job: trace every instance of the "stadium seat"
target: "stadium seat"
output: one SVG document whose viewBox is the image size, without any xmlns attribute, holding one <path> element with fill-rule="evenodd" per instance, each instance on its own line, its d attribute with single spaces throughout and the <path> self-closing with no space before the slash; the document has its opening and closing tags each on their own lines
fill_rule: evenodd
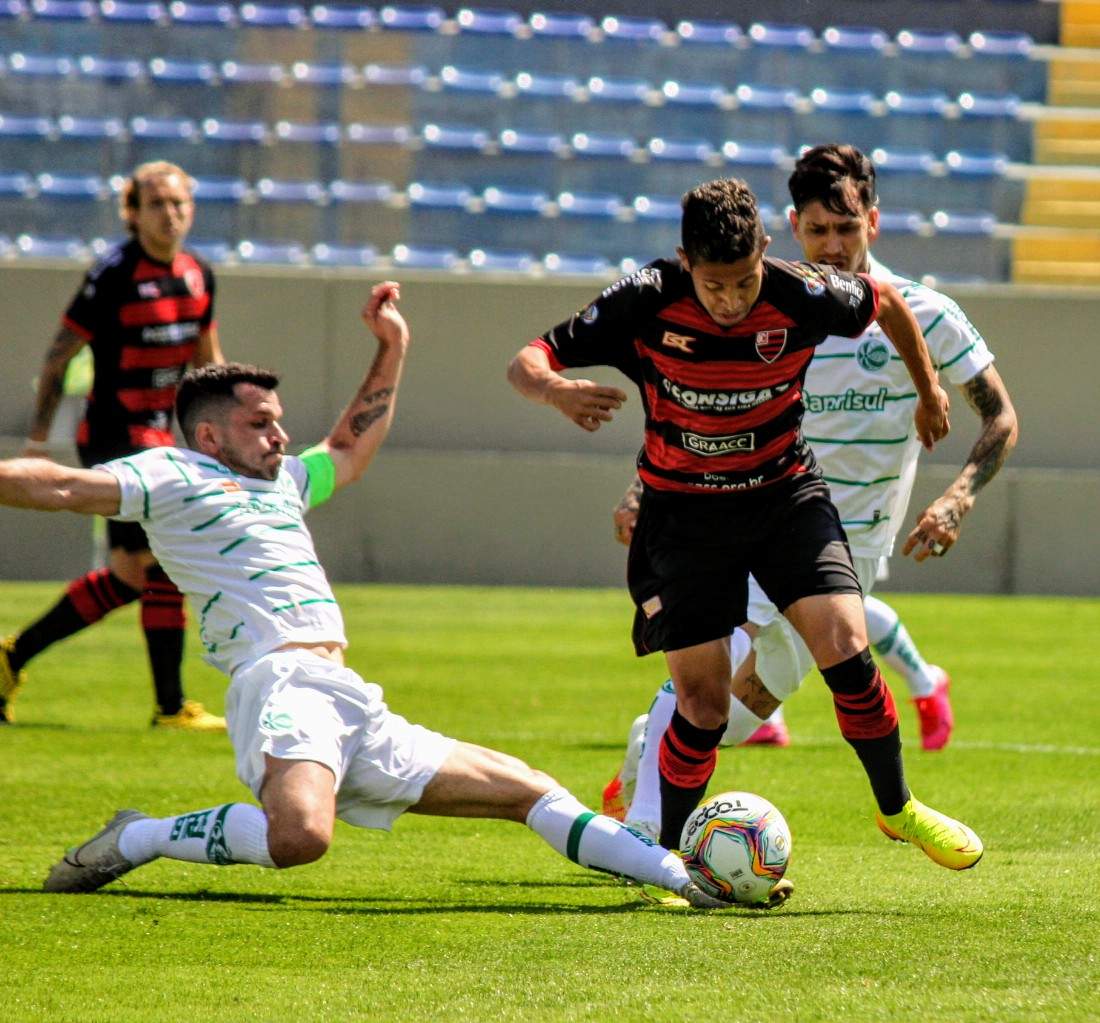
<svg viewBox="0 0 1100 1023">
<path fill-rule="evenodd" d="M 0 198 L 8 199 L 29 197 L 32 193 L 34 182 L 30 175 L 22 172 L 14 172 L 0 171 Z"/>
<path fill-rule="evenodd" d="M 85 238 L 94 237 L 117 222 L 106 201 L 109 191 L 105 182 L 98 174 L 46 173 L 37 175 L 34 216 L 35 233 L 46 235 L 69 233 Z"/>
<path fill-rule="evenodd" d="M 379 21 L 382 27 L 389 30 L 408 32 L 438 32 L 445 22 L 447 16 L 442 8 L 429 6 L 386 5 L 379 10 Z"/>
<path fill-rule="evenodd" d="M 426 66 L 418 64 L 411 65 L 401 64 L 369 63 L 364 67 L 363 74 L 366 84 L 374 86 L 385 86 L 421 88 L 426 84 L 429 78 L 429 73 Z"/>
<path fill-rule="evenodd" d="M 464 150 L 481 153 L 489 145 L 491 137 L 488 131 L 478 126 L 436 124 L 432 123 L 424 125 L 421 131 L 421 137 L 426 147 L 440 149 Z"/>
<path fill-rule="evenodd" d="M 319 181 L 291 181 L 262 178 L 256 184 L 256 199 L 261 202 L 318 204 L 326 200 L 326 189 Z"/>
<path fill-rule="evenodd" d="M 266 4 L 249 2 L 241 4 L 238 15 L 241 24 L 250 28 L 303 28 L 309 26 L 305 10 L 301 6 L 290 4 Z"/>
<path fill-rule="evenodd" d="M 665 22 L 656 17 L 627 15 L 609 15 L 601 19 L 598 32 L 593 38 L 600 40 L 599 51 L 586 64 L 595 65 L 601 74 L 612 78 L 637 75 L 651 77 L 658 74 L 668 51 L 662 44 L 671 31 Z"/>
<path fill-rule="evenodd" d="M 881 127 L 876 118 L 880 105 L 873 93 L 860 88 L 834 87 L 819 87 L 811 90 L 808 97 L 813 109 L 810 122 L 813 127 L 814 138 L 842 139 L 862 149 L 868 149 L 881 140 Z"/>
<path fill-rule="evenodd" d="M 69 76 L 75 71 L 75 63 L 72 58 L 65 56 L 26 54 L 19 52 L 14 52 L 9 55 L 7 62 L 8 75 L 31 78 L 64 78 Z"/>
<path fill-rule="evenodd" d="M 106 195 L 105 183 L 98 175 L 82 175 L 41 173 L 37 179 L 37 194 L 40 199 L 52 198 L 67 200 L 98 200 Z"/>
<path fill-rule="evenodd" d="M 459 263 L 459 255 L 455 249 L 446 247 L 404 244 L 399 244 L 392 250 L 392 260 L 396 266 L 409 269 L 453 270 Z"/>
<path fill-rule="evenodd" d="M 605 275 L 610 273 L 612 269 L 612 264 L 605 256 L 593 254 L 559 252 L 547 253 L 542 262 L 543 267 L 548 274 L 557 275 Z"/>
<path fill-rule="evenodd" d="M 214 239 L 197 239 L 189 238 L 186 244 L 186 248 L 208 262 L 215 264 L 223 264 L 230 261 L 234 257 L 235 253 L 233 246 L 226 241 Z"/>
<path fill-rule="evenodd" d="M 827 51 L 838 52 L 852 52 L 869 56 L 880 56 L 890 43 L 889 35 L 880 28 L 867 26 L 834 25 L 825 28 L 821 34 L 822 43 Z"/>
<path fill-rule="evenodd" d="M 972 32 L 968 38 L 968 43 L 974 56 L 1028 58 L 1034 49 L 1034 39 L 1027 33 L 1015 31 L 980 30 Z"/>
<path fill-rule="evenodd" d="M 174 0 L 169 6 L 169 14 L 173 23 L 181 26 L 223 28 L 232 26 L 236 20 L 234 6 L 228 3 L 194 3 L 187 0 Z"/>
<path fill-rule="evenodd" d="M 151 59 L 148 66 L 151 79 L 157 84 L 206 85 L 213 83 L 217 77 L 214 65 L 206 61 L 183 60 L 159 58 Z"/>
<path fill-rule="evenodd" d="M 139 140 L 164 141 L 191 141 L 198 136 L 195 123 L 185 118 L 158 118 L 136 117 L 130 120 L 130 132 L 132 137 Z"/>
<path fill-rule="evenodd" d="M 318 243 L 312 247 L 310 254 L 312 262 L 316 265 L 334 267 L 343 266 L 370 267 L 377 261 L 379 251 L 372 245 L 352 245 L 340 243 Z"/>
<path fill-rule="evenodd" d="M 278 121 L 274 127 L 274 136 L 279 142 L 302 143 L 313 145 L 338 145 L 342 139 L 343 133 L 340 124 L 335 122 L 323 123 L 298 123 L 286 121 Z"/>
<path fill-rule="evenodd" d="M 440 85 L 443 90 L 447 90 L 500 97 L 505 84 L 505 78 L 502 72 L 460 67 L 453 65 L 447 65 L 441 68 L 439 76 Z"/>
<path fill-rule="evenodd" d="M 28 8 L 25 0 L 0 0 L 0 20 L 20 20 L 28 17 Z"/>
<path fill-rule="evenodd" d="M 347 125 L 345 133 L 347 141 L 359 144 L 368 145 L 406 147 L 413 137 L 412 129 L 406 125 L 383 125 L 355 122 Z"/>
<path fill-rule="evenodd" d="M 50 139 L 54 129 L 52 121 L 48 117 L 32 116 L 10 115 L 0 115 L 0 138 L 35 140 L 46 141 Z"/>
<path fill-rule="evenodd" d="M 918 235 L 924 232 L 928 226 L 926 218 L 919 210 L 893 209 L 879 212 L 879 227 L 882 232 L 897 234 Z"/>
<path fill-rule="evenodd" d="M 458 11 L 455 21 L 460 33 L 469 33 L 486 35 L 514 37 L 522 31 L 524 24 L 522 15 L 512 10 L 464 8 Z"/>
<path fill-rule="evenodd" d="M 1014 93 L 989 93 L 968 91 L 960 94 L 956 102 L 959 119 L 948 126 L 945 145 L 951 148 L 962 147 L 1000 150 L 1017 162 L 1030 161 L 1032 149 L 1032 124 L 1020 120 L 1021 98 Z"/>
<path fill-rule="evenodd" d="M 202 136 L 205 141 L 238 144 L 261 144 L 266 140 L 267 134 L 266 124 L 260 121 L 228 121 L 215 118 L 206 118 L 201 125 Z"/>
<path fill-rule="evenodd" d="M 22 258 L 35 259 L 85 261 L 88 255 L 88 249 L 82 239 L 72 236 L 46 236 L 28 233 L 19 235 L 15 240 L 14 247 L 15 254 Z"/>
<path fill-rule="evenodd" d="M 134 24 L 146 26 L 153 26 L 163 23 L 166 19 L 167 13 L 164 4 L 157 2 L 123 2 L 123 0 L 104 0 L 100 5 L 99 15 L 107 24 Z"/>
<path fill-rule="evenodd" d="M 963 44 L 958 33 L 952 30 L 922 29 L 903 29 L 896 35 L 896 43 L 901 53 L 911 55 L 926 55 L 936 57 L 957 55 Z"/>
<path fill-rule="evenodd" d="M 506 214 L 512 216 L 541 216 L 545 214 L 549 203 L 549 197 L 545 192 L 534 190 L 505 188 L 494 186 L 485 189 L 481 199 L 485 213 Z"/>
<path fill-rule="evenodd" d="M 35 19 L 46 21 L 74 21 L 87 22 L 95 18 L 98 13 L 97 5 L 90 0 L 33 0 L 31 7 Z"/>
<path fill-rule="evenodd" d="M 517 74 L 514 80 L 516 94 L 522 98 L 546 98 L 572 101 L 576 98 L 581 88 L 580 82 L 574 75 L 564 74 L 533 73 L 524 71 Z"/>
<path fill-rule="evenodd" d="M 996 228 L 996 219 L 992 212 L 979 210 L 964 210 L 958 211 L 938 210 L 929 218 L 937 233 L 952 235 L 981 235 L 985 236 L 993 234 Z"/>
<path fill-rule="evenodd" d="M 227 203 L 238 204 L 244 201 L 249 197 L 250 191 L 248 184 L 245 180 L 239 178 L 219 177 L 197 177 L 192 179 L 194 199 L 201 204 L 214 203 Z"/>
<path fill-rule="evenodd" d="M 871 151 L 870 155 L 879 174 L 888 174 L 892 172 L 927 175 L 933 173 L 937 163 L 935 155 L 929 150 L 915 149 L 887 149 L 879 147 Z"/>
<path fill-rule="evenodd" d="M 668 131 L 683 131 L 710 137 L 720 135 L 724 132 L 726 113 L 734 104 L 734 98 L 720 81 L 690 81 L 670 79 L 664 82 L 659 91 L 663 106 L 653 110 L 648 122 L 650 133 L 659 134 Z"/>
<path fill-rule="evenodd" d="M 122 121 L 115 117 L 77 117 L 66 115 L 58 119 L 57 125 L 59 136 L 66 140 L 90 140 L 107 142 L 117 140 L 124 134 L 125 127 Z"/>
<path fill-rule="evenodd" d="M 587 83 L 587 93 L 590 100 L 620 103 L 642 104 L 646 102 L 654 88 L 648 80 L 637 78 L 616 78 L 601 76 L 592 76 Z"/>
<path fill-rule="evenodd" d="M 600 26 L 606 40 L 635 44 L 640 43 L 659 44 L 669 30 L 661 19 L 637 16 L 608 16 L 602 19 Z"/>
<path fill-rule="evenodd" d="M 747 141 L 766 141 L 789 149 L 802 142 L 802 138 L 795 138 L 796 114 L 800 99 L 798 92 L 789 86 L 773 86 L 756 83 L 741 83 L 733 91 L 738 105 L 727 120 L 737 137 Z"/>
<path fill-rule="evenodd" d="M 308 258 L 306 250 L 298 241 L 274 241 L 251 239 L 240 241 L 236 248 L 237 258 L 244 264 L 300 265 L 306 263 Z"/>
<path fill-rule="evenodd" d="M 282 64 L 267 62 L 253 63 L 230 60 L 223 62 L 221 69 L 221 78 L 224 84 L 267 87 L 280 84 L 287 76 Z"/>
<path fill-rule="evenodd" d="M 485 272 L 530 273 L 536 264 L 536 259 L 531 253 L 523 251 L 478 248 L 468 252 L 467 261 L 471 269 Z"/>
<path fill-rule="evenodd" d="M 348 63 L 313 63 L 306 61 L 296 61 L 291 66 L 291 76 L 295 83 L 325 87 L 343 87 L 355 85 L 359 79 L 359 74 L 354 66 Z"/>
<path fill-rule="evenodd" d="M 368 30 L 378 25 L 378 17 L 374 10 L 368 7 L 350 7 L 333 4 L 317 4 L 310 9 L 310 21 L 315 29 L 351 30 Z"/>
<path fill-rule="evenodd" d="M 619 195 L 611 193 L 598 193 L 565 191 L 559 194 L 556 201 L 561 217 L 581 217 L 615 221 L 621 216 L 626 208 Z"/>
<path fill-rule="evenodd" d="M 76 68 L 81 77 L 118 82 L 136 82 L 144 76 L 145 68 L 141 61 L 131 58 L 108 58 L 89 55 L 83 55 L 76 61 Z"/>
<path fill-rule="evenodd" d="M 798 24 L 763 22 L 754 22 L 748 29 L 748 37 L 754 46 L 787 50 L 806 51 L 814 44 L 816 38 L 812 28 L 803 24 Z"/>
<path fill-rule="evenodd" d="M 373 266 L 378 260 L 378 250 L 372 245 L 346 245 L 339 242 L 318 242 L 309 252 L 310 260 L 318 266 Z"/>
<path fill-rule="evenodd" d="M 746 37 L 740 26 L 735 23 L 711 20 L 692 19 L 680 21 L 676 27 L 676 33 L 682 44 L 691 45 L 727 47 L 741 45 Z"/>
<path fill-rule="evenodd" d="M 811 67 L 810 52 L 816 41 L 815 32 L 807 25 L 757 21 L 747 27 L 747 38 L 751 45 L 740 58 L 741 72 L 738 76 L 739 81 L 767 85 L 803 88 L 809 83 L 802 80 Z"/>
<path fill-rule="evenodd" d="M 465 211 L 470 208 L 474 197 L 472 190 L 465 184 L 455 183 L 451 184 L 422 182 L 411 182 L 406 191 L 410 207 L 421 207 L 435 209 L 457 209 Z"/>
<path fill-rule="evenodd" d="M 530 15 L 529 24 L 533 38 L 558 39 L 576 41 L 587 41 L 591 39 L 596 28 L 596 21 L 588 14 L 560 12 L 540 12 Z"/>
<path fill-rule="evenodd" d="M 331 203 L 387 203 L 395 196 L 395 188 L 390 182 L 376 181 L 354 181 L 338 179 L 329 183 L 328 194 Z"/>
<path fill-rule="evenodd" d="M 556 133 L 524 131 L 510 128 L 501 132 L 497 140 L 501 154 L 530 154 L 557 157 L 565 154 L 569 150 L 563 135 Z"/>
</svg>

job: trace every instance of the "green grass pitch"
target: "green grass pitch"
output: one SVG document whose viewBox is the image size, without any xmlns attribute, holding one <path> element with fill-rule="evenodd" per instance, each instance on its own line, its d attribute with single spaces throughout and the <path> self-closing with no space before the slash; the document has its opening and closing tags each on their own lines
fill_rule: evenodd
<svg viewBox="0 0 1100 1023">
<path fill-rule="evenodd" d="M 815 675 L 788 705 L 792 747 L 724 751 L 712 787 L 757 791 L 780 806 L 793 830 L 795 899 L 773 915 L 741 911 L 702 915 L 644 906 L 609 878 L 575 867 L 515 824 L 403 817 L 391 835 L 339 826 L 332 850 L 319 864 L 284 872 L 157 861 L 93 896 L 48 896 L 38 889 L 51 861 L 123 805 L 164 816 L 244 797 L 225 736 L 157 732 L 148 727 L 152 698 L 134 611 L 128 609 L 34 661 L 15 727 L 0 729 L 0 958 L 3 1019 L 118 1023 L 155 1021 L 516 1020 L 1080 1021 L 1099 1018 L 1100 669 L 1095 656 L 1100 600 L 900 596 L 893 600 L 927 657 L 952 671 L 956 737 L 941 754 L 919 751 L 911 706 L 901 706 L 910 785 L 920 797 L 975 826 L 988 850 L 977 870 L 957 874 L 938 868 L 913 848 L 886 842 L 873 826 L 870 792 L 854 756 L 839 738 L 826 689 Z M 352 643 L 348 660 L 364 677 L 384 684 L 390 705 L 415 721 L 516 754 L 553 774 L 591 805 L 616 767 L 628 726 L 664 678 L 660 658 L 634 659 L 628 648 L 629 607 L 621 592 L 375 586 L 340 589 Z M 11 631 L 55 599 L 54 585 L 0 585 L 0 634 Z M 199 662 L 193 632 L 189 637 L 188 693 L 220 710 L 224 681 Z"/>
</svg>

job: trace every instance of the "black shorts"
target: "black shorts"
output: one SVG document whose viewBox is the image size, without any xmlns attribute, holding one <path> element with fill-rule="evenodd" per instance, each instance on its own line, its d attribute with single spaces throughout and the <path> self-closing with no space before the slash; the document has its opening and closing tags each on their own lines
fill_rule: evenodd
<svg viewBox="0 0 1100 1023">
<path fill-rule="evenodd" d="M 824 480 L 809 472 L 753 491 L 727 495 L 674 494 L 646 489 L 629 551 L 628 583 L 636 608 L 633 631 L 634 648 L 639 656 L 659 650 L 676 650 L 727 636 L 747 619 L 747 583 L 750 572 L 780 611 L 804 596 L 861 592 L 847 540 Z"/>
<path fill-rule="evenodd" d="M 149 542 L 143 527 L 136 523 L 116 521 L 108 518 L 107 525 L 108 548 L 113 550 L 120 548 L 130 553 L 142 552 L 149 549 Z M 87 468 L 128 455 L 137 453 L 138 449 L 133 448 L 110 450 L 78 447 L 78 455 L 83 467 Z"/>
</svg>

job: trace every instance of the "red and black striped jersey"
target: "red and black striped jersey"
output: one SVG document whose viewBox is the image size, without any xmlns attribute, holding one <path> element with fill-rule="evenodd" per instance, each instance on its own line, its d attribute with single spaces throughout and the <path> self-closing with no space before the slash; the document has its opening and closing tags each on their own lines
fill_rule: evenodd
<svg viewBox="0 0 1100 1023">
<path fill-rule="evenodd" d="M 532 343 L 547 351 L 553 369 L 599 365 L 615 366 L 639 387 L 645 415 L 645 443 L 638 460 L 639 475 L 646 485 L 663 491 L 723 493 L 754 488 L 815 467 L 814 455 L 802 437 L 803 380 L 815 346 L 831 335 L 858 337 L 877 315 L 878 288 L 869 276 L 848 274 L 827 266 L 765 258 L 761 293 L 746 318 L 728 329 L 716 324 L 697 299 L 690 275 L 676 262 L 660 259 L 611 285 L 591 304 Z"/>
<path fill-rule="evenodd" d="M 180 379 L 194 356 L 199 338 L 213 323 L 214 277 L 208 264 L 188 252 L 181 252 L 168 264 L 151 258 L 134 238 L 112 249 L 90 269 L 63 317 L 63 324 L 87 339 L 94 359 L 94 383 L 77 436 L 78 446 L 113 455 L 175 443 L 171 430 L 175 396 Z"/>
</svg>

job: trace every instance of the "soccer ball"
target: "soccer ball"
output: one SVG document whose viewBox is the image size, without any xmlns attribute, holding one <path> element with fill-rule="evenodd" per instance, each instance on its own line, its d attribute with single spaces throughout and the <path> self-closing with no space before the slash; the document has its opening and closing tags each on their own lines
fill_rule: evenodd
<svg viewBox="0 0 1100 1023">
<path fill-rule="evenodd" d="M 695 809 L 685 824 L 681 835 L 680 850 L 689 874 L 699 887 L 712 896 L 744 904 L 765 902 L 771 888 L 782 878 L 788 865 L 791 848 L 791 836 L 787 823 L 778 809 L 764 798 L 748 792 L 726 792 L 713 797 Z"/>
</svg>

